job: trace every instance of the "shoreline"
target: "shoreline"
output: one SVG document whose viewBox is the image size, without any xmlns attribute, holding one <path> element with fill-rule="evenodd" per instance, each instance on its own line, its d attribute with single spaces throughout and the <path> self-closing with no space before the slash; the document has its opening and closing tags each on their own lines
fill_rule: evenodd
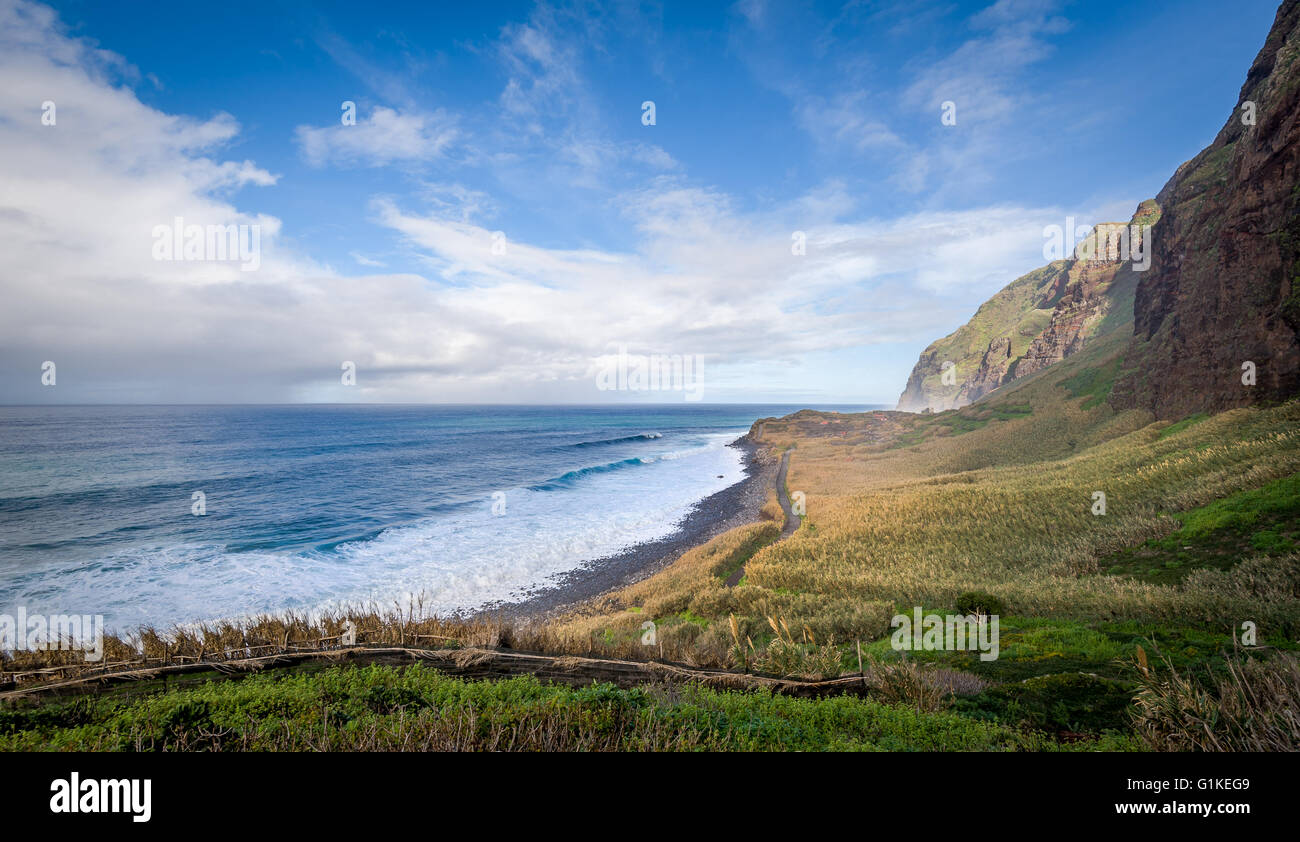
<svg viewBox="0 0 1300 842">
<path fill-rule="evenodd" d="M 464 613 L 467 619 L 486 618 L 527 622 L 544 620 L 581 607 L 607 594 L 648 578 L 667 568 L 684 553 L 735 527 L 758 521 L 777 472 L 779 460 L 773 460 L 767 448 L 751 440 L 748 433 L 726 445 L 742 450 L 744 475 L 740 481 L 699 501 L 668 536 L 632 546 L 619 553 L 586 562 L 579 567 L 557 576 L 553 583 L 539 586 L 517 599 L 497 601 Z"/>
</svg>

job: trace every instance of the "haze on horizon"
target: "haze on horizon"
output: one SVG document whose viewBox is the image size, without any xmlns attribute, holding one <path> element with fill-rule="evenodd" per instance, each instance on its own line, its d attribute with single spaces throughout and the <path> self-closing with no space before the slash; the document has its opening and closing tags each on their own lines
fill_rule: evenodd
<svg viewBox="0 0 1300 842">
<path fill-rule="evenodd" d="M 966 321 L 987 296 L 1043 261 L 1044 226 L 1125 220 L 1221 127 L 1276 9 L 1269 0 L 1242 0 L 1227 17 L 1212 0 L 1142 4 L 1053 2 L 737 3 L 731 6 L 506 4 L 485 8 L 289 3 L 272 19 L 251 2 L 158 16 L 146 26 L 106 4 L 0 2 L 0 403 L 525 403 L 676 402 L 681 392 L 600 391 L 597 373 L 621 352 L 702 359 L 704 403 L 894 404 L 921 349 Z M 159 258 L 159 232 L 175 226 L 247 226 L 258 234 L 256 261 Z M 57 363 L 57 385 L 42 385 L 44 362 Z M 343 363 L 355 362 L 355 386 L 340 381 Z"/>
</svg>

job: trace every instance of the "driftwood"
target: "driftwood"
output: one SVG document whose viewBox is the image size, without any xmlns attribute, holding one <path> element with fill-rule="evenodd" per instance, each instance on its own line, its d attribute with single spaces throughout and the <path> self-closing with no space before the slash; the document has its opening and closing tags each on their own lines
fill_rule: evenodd
<svg viewBox="0 0 1300 842">
<path fill-rule="evenodd" d="M 810 698 L 844 694 L 865 696 L 866 688 L 862 676 L 852 676 L 824 681 L 807 681 L 754 675 L 724 670 L 695 668 L 680 664 L 548 655 L 497 649 L 467 648 L 429 650 L 404 647 L 365 646 L 334 650 L 287 652 L 236 660 L 177 663 L 89 675 L 0 692 L 0 702 L 96 692 L 111 686 L 204 672 L 215 672 L 232 677 L 315 662 L 394 665 L 399 666 L 422 662 L 450 676 L 481 680 L 531 675 L 545 682 L 582 687 L 595 682 L 609 683 L 624 689 L 658 683 L 691 683 L 717 690 L 765 690 L 784 695 Z"/>
</svg>

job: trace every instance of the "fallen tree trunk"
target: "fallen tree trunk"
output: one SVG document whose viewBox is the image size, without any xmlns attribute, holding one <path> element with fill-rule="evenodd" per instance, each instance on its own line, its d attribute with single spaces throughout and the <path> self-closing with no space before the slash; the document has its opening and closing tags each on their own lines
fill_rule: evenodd
<svg viewBox="0 0 1300 842">
<path fill-rule="evenodd" d="M 679 664 L 547 655 L 506 650 L 470 648 L 428 650 L 404 647 L 355 647 L 346 649 L 304 652 L 288 652 L 230 661 L 174 664 L 78 677 L 0 693 L 0 702 L 97 692 L 108 687 L 203 672 L 215 672 L 232 677 L 315 662 L 402 666 L 418 663 L 426 664 L 447 675 L 483 681 L 531 674 L 544 682 L 583 687 L 594 682 L 609 683 L 624 689 L 656 683 L 691 683 L 717 690 L 765 690 L 784 695 L 809 698 L 843 694 L 866 695 L 862 676 L 852 676 L 823 681 L 809 681 L 761 676 L 723 670 L 694 668 Z"/>
</svg>

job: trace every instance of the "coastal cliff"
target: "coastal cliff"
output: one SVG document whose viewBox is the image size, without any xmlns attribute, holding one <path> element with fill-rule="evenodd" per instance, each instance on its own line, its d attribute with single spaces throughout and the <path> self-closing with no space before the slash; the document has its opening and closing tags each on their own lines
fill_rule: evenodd
<svg viewBox="0 0 1300 842">
<path fill-rule="evenodd" d="M 898 402 L 898 410 L 914 412 L 955 409 L 970 404 L 1003 385 L 1051 365 L 1083 348 L 1092 338 L 1128 324 L 1139 270 L 1130 258 L 1150 246 L 1143 238 L 1161 214 L 1156 201 L 1148 200 L 1140 204 L 1129 223 L 1103 223 L 1094 227 L 1093 242 L 1102 246 L 1051 263 L 1018 278 L 982 305 L 972 319 L 952 334 L 931 344 L 921 355 Z"/>
<path fill-rule="evenodd" d="M 1102 254 L 1053 263 L 1017 279 L 984 304 L 967 324 L 925 349 L 914 368 L 897 405 L 902 411 L 940 411 L 962 407 L 1021 377 L 1040 371 L 1081 350 L 1094 338 L 1122 329 L 1133 335 L 1106 401 L 1116 410 L 1143 409 L 1164 420 L 1245 405 L 1275 403 L 1300 393 L 1300 58 L 1300 0 L 1282 3 L 1265 43 L 1251 67 L 1231 114 L 1211 145 L 1178 169 L 1156 198 L 1140 204 L 1132 222 L 1151 226 L 1144 248 L 1148 267 Z M 1119 226 L 1104 224 L 1096 227 L 1108 239 Z"/>
<path fill-rule="evenodd" d="M 1154 233 L 1153 267 L 1137 282 L 1134 335 L 1110 401 L 1116 408 L 1145 408 L 1160 418 L 1179 418 L 1193 413 L 1282 400 L 1300 392 L 1300 290 L 1300 72 L 1300 0 L 1289 0 L 1280 7 L 1273 26 L 1240 91 L 1238 102 L 1212 144 L 1178 169 L 1157 198 L 1165 213 Z"/>
</svg>

